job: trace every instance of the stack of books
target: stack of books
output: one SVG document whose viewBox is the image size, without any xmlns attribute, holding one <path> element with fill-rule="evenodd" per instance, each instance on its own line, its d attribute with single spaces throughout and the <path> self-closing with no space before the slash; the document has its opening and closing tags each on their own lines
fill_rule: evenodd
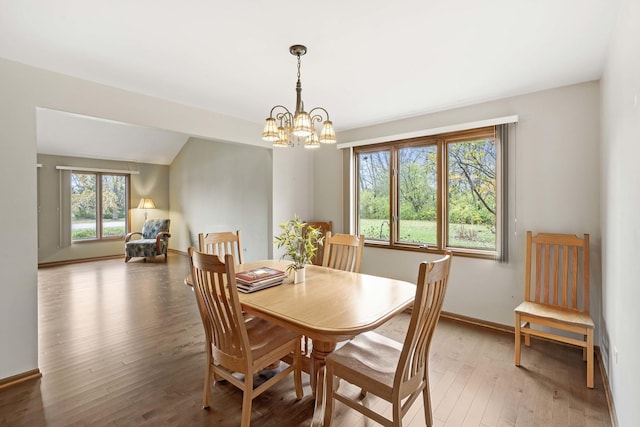
<svg viewBox="0 0 640 427">
<path fill-rule="evenodd" d="M 286 276 L 286 273 L 282 271 L 268 267 L 262 267 L 237 273 L 236 274 L 236 280 L 238 291 L 245 293 L 249 293 L 270 287 L 282 284 Z"/>
</svg>

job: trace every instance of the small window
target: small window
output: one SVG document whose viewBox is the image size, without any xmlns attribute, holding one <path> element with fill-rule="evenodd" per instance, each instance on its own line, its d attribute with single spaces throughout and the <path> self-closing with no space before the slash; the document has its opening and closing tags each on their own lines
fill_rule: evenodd
<svg viewBox="0 0 640 427">
<path fill-rule="evenodd" d="M 357 190 L 356 219 L 358 233 L 364 234 L 368 245 L 384 246 L 397 249 L 439 251 L 450 250 L 471 255 L 496 257 L 500 250 L 499 185 L 503 185 L 499 167 L 500 145 L 494 126 L 467 131 L 354 148 Z"/>
<path fill-rule="evenodd" d="M 71 232 L 73 241 L 80 241 L 121 238 L 128 232 L 128 183 L 129 175 L 80 172 L 72 172 L 71 177 Z"/>
</svg>

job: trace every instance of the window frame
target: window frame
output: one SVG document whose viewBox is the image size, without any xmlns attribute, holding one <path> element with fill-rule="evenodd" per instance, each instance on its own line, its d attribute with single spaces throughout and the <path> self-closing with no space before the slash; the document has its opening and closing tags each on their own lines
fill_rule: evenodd
<svg viewBox="0 0 640 427">
<path fill-rule="evenodd" d="M 503 249 L 501 245 L 504 231 L 503 191 L 507 178 L 502 167 L 502 162 L 505 151 L 504 144 L 499 137 L 498 127 L 493 125 L 484 127 L 391 141 L 354 147 L 352 152 L 354 177 L 353 188 L 354 200 L 352 214 L 356 232 L 360 231 L 360 171 L 359 154 L 385 151 L 389 151 L 389 195 L 390 223 L 388 240 L 374 240 L 365 238 L 365 246 L 396 250 L 411 251 L 439 254 L 449 250 L 458 255 L 478 258 L 499 259 Z M 448 245 L 448 149 L 451 143 L 494 137 L 496 156 L 495 164 L 496 182 L 495 196 L 496 200 L 495 220 L 496 238 L 495 249 L 467 248 Z M 418 243 L 414 244 L 400 241 L 400 184 L 399 180 L 400 162 L 398 152 L 401 148 L 435 146 L 437 151 L 436 159 L 436 180 L 438 188 L 436 190 L 436 245 Z"/>
<path fill-rule="evenodd" d="M 129 173 L 106 172 L 94 171 L 88 171 L 80 170 L 72 170 L 70 175 L 71 183 L 73 179 L 72 175 L 76 174 L 91 175 L 95 176 L 96 182 L 96 231 L 97 237 L 93 238 L 73 239 L 73 221 L 71 216 L 73 211 L 70 203 L 69 219 L 70 231 L 70 240 L 72 244 L 82 244 L 92 242 L 101 242 L 123 240 L 130 231 L 130 218 L 129 214 L 131 207 L 130 195 L 131 177 Z M 124 217 L 125 225 L 123 235 L 113 236 L 104 236 L 102 208 L 103 203 L 102 180 L 102 176 L 123 176 L 125 179 L 125 213 Z M 70 186 L 70 197 L 74 192 Z"/>
</svg>

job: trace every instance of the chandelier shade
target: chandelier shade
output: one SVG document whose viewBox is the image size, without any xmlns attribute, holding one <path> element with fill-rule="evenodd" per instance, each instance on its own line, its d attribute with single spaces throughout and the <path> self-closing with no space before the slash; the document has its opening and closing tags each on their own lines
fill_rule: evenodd
<svg viewBox="0 0 640 427">
<path fill-rule="evenodd" d="M 336 138 L 335 133 L 332 122 L 327 119 L 323 124 L 321 134 L 319 139 L 319 143 L 332 144 L 336 143 Z"/>
<path fill-rule="evenodd" d="M 267 118 L 264 129 L 262 135 L 262 139 L 269 142 L 276 142 L 279 138 L 279 132 L 277 124 L 275 118 Z"/>
<path fill-rule="evenodd" d="M 302 87 L 300 78 L 301 56 L 307 53 L 307 48 L 302 45 L 294 45 L 289 48 L 290 53 L 297 57 L 296 109 L 292 114 L 284 105 L 277 105 L 272 108 L 269 116 L 266 120 L 261 139 L 272 143 L 273 147 L 293 147 L 297 145 L 302 145 L 306 148 L 316 148 L 323 144 L 332 144 L 336 143 L 335 131 L 327 110 L 321 107 L 315 107 L 306 113 L 302 99 Z M 322 124 L 319 137 L 314 123 Z"/>
</svg>

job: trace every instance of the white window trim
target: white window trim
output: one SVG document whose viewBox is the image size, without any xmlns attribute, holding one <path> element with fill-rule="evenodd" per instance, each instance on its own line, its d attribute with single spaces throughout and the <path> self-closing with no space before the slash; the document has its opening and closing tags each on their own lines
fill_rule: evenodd
<svg viewBox="0 0 640 427">
<path fill-rule="evenodd" d="M 128 170 L 110 169 L 92 168 L 69 166 L 56 166 L 56 170 L 65 170 L 83 172 L 93 172 L 111 174 L 140 174 L 140 172 L 136 170 Z"/>
<path fill-rule="evenodd" d="M 435 135 L 452 132 L 462 131 L 472 129 L 518 122 L 518 114 L 509 116 L 451 125 L 434 128 L 399 134 L 385 136 L 368 139 L 342 143 L 337 145 L 337 149 L 349 148 L 366 145 L 379 144 L 392 141 Z"/>
</svg>

